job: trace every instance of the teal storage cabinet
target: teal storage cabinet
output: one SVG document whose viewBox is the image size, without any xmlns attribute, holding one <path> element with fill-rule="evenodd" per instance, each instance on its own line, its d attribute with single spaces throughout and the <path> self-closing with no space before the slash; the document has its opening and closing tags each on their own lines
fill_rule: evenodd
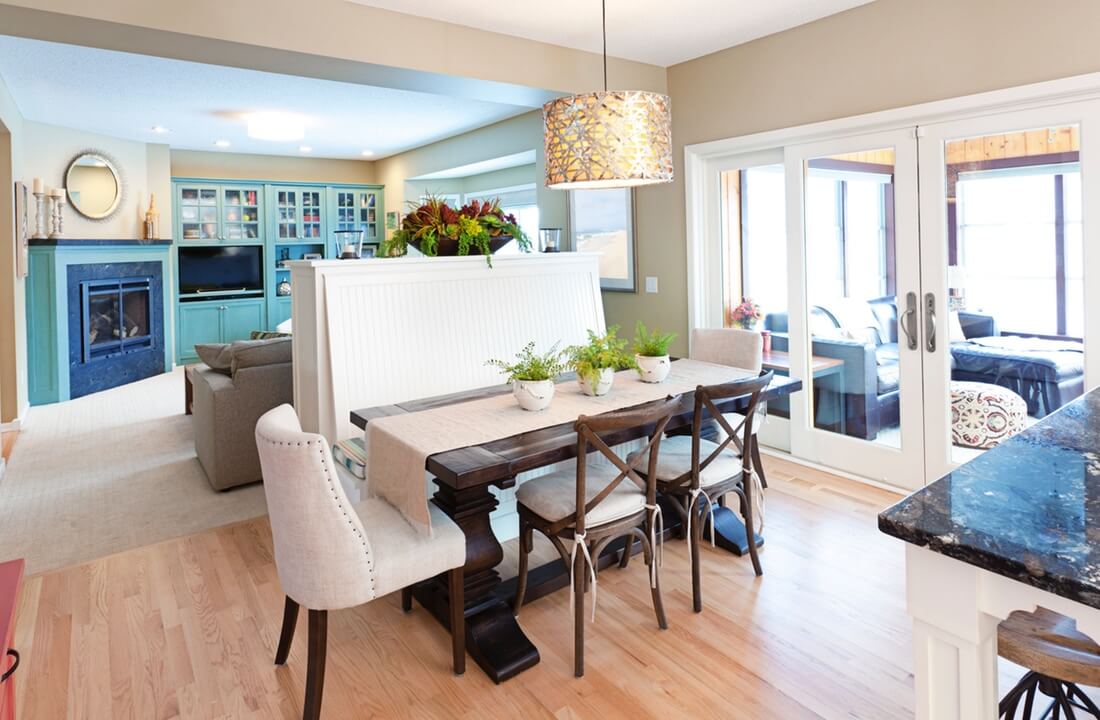
<svg viewBox="0 0 1100 720">
<path fill-rule="evenodd" d="M 247 338 L 253 330 L 270 330 L 291 317 L 293 295 L 278 295 L 279 284 L 290 282 L 290 272 L 284 263 L 311 255 L 334 259 L 338 254 L 336 230 L 363 230 L 365 248 L 375 251 L 384 236 L 384 186 L 174 178 L 173 226 L 179 243 L 174 251 L 174 266 L 178 268 L 178 247 L 258 245 L 264 246 L 263 291 L 215 296 L 213 292 L 202 295 L 176 295 L 176 359 L 179 364 L 197 362 L 194 344 L 226 342 Z"/>
<path fill-rule="evenodd" d="M 195 344 L 224 343 L 248 339 L 252 331 L 265 328 L 266 301 L 260 297 L 256 298 L 179 303 L 178 316 L 178 353 L 181 363 L 198 362 L 198 357 L 194 349 Z"/>
</svg>

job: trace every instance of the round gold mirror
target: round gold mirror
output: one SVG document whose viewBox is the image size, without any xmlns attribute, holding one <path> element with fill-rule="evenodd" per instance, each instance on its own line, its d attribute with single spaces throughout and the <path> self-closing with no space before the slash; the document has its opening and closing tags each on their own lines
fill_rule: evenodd
<svg viewBox="0 0 1100 720">
<path fill-rule="evenodd" d="M 86 152 L 77 156 L 70 164 L 66 172 L 65 184 L 69 203 L 75 210 L 85 217 L 95 220 L 105 219 L 114 213 L 120 205 L 122 188 L 118 171 L 111 159 L 102 154 L 94 152 Z"/>
</svg>

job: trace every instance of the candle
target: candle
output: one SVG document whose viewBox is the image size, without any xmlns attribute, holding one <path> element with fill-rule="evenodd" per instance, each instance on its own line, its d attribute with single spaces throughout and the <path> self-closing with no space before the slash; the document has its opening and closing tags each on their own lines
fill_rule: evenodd
<svg viewBox="0 0 1100 720">
<path fill-rule="evenodd" d="M 33 188 L 32 190 L 33 194 L 38 195 L 44 194 L 45 190 L 43 180 L 40 178 L 34 178 L 33 183 Z"/>
<path fill-rule="evenodd" d="M 48 193 L 49 196 L 55 198 L 64 197 L 64 191 L 59 188 L 51 188 Z"/>
</svg>

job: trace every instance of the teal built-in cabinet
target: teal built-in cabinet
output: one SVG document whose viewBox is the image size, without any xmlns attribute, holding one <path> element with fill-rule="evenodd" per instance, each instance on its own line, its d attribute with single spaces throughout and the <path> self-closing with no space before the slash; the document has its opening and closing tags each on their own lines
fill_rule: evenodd
<svg viewBox="0 0 1100 720">
<path fill-rule="evenodd" d="M 173 222 L 178 248 L 209 246 L 262 246 L 264 289 L 246 292 L 204 293 L 178 293 L 176 297 L 177 341 L 177 362 L 196 362 L 195 344 L 226 342 L 248 338 L 253 330 L 271 330 L 291 316 L 292 295 L 279 295 L 280 284 L 290 282 L 290 273 L 283 263 L 312 255 L 330 258 L 338 256 L 336 230 L 363 230 L 366 246 L 376 246 L 382 239 L 383 186 L 373 185 L 345 185 L 259 181 L 253 182 L 176 178 L 174 184 Z"/>
</svg>

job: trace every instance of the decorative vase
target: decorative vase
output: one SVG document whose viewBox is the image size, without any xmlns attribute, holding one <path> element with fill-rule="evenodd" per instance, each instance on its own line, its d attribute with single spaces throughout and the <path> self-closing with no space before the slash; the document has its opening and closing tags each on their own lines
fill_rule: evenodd
<svg viewBox="0 0 1100 720">
<path fill-rule="evenodd" d="M 648 356 L 636 355 L 635 358 L 637 364 L 637 368 L 641 381 L 649 383 L 659 383 L 664 381 L 667 377 L 671 369 L 670 358 L 668 355 L 658 356 Z"/>
<path fill-rule="evenodd" d="M 436 256 L 441 257 L 458 256 L 458 240 L 447 237 L 438 237 Z M 491 237 L 489 247 L 491 255 L 496 253 L 513 239 L 511 236 L 503 236 Z M 408 244 L 421 252 L 421 240 L 410 240 Z M 471 247 L 470 255 L 479 255 L 480 253 L 476 247 Z"/>
<path fill-rule="evenodd" d="M 282 280 L 277 284 L 276 292 L 278 296 L 291 296 L 291 286 L 290 282 L 286 280 Z"/>
<path fill-rule="evenodd" d="M 615 370 L 612 368 L 602 368 L 594 385 L 582 376 L 578 376 L 578 382 L 582 390 L 586 395 L 593 396 L 601 396 L 605 395 L 611 390 L 615 375 Z"/>
<path fill-rule="evenodd" d="M 771 351 L 772 343 L 771 332 L 767 330 L 761 330 L 762 344 L 762 353 L 770 353 Z"/>
<path fill-rule="evenodd" d="M 517 380 L 513 382 L 513 395 L 522 409 L 529 411 L 541 411 L 550 405 L 554 395 L 555 387 L 554 381 L 550 380 L 535 381 Z"/>
</svg>

